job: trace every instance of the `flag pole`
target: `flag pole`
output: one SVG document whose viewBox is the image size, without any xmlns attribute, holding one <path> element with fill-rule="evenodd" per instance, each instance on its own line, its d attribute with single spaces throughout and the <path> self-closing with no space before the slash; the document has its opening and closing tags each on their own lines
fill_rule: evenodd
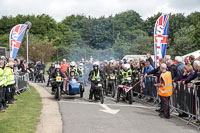
<svg viewBox="0 0 200 133">
<path fill-rule="evenodd" d="M 24 23 L 27 25 L 26 37 L 27 35 L 27 66 L 29 61 L 28 58 L 29 60 L 28 56 L 29 52 L 28 54 L 28 37 L 29 29 L 30 29 L 32 25 L 31 22 L 28 21 Z"/>
<path fill-rule="evenodd" d="M 28 63 L 28 34 L 29 30 L 28 28 L 26 33 L 27 39 L 27 65 Z"/>
</svg>

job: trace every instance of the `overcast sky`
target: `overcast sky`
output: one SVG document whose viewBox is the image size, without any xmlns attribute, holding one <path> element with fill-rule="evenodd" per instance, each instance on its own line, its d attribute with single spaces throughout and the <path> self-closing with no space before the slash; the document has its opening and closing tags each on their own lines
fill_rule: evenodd
<svg viewBox="0 0 200 133">
<path fill-rule="evenodd" d="M 36 15 L 45 13 L 53 17 L 56 21 L 60 21 L 66 17 L 67 16 L 74 14 L 83 14 L 87 16 L 97 17 L 113 15 L 130 9 L 134 10 L 140 14 L 143 19 L 145 19 L 151 16 L 152 16 L 158 12 L 168 13 L 172 12 L 173 13 L 179 13 L 177 12 L 185 13 L 185 15 L 187 15 L 195 11 L 200 11 L 200 0 L 0 0 L 0 17 L 2 16 L 6 16 L 10 15 L 15 16 L 18 14 L 29 15 L 35 14 Z"/>
</svg>

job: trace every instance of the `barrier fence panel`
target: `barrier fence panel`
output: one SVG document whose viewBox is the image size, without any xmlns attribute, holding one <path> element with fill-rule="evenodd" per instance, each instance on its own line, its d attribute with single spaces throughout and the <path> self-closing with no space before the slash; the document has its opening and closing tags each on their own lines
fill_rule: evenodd
<svg viewBox="0 0 200 133">
<path fill-rule="evenodd" d="M 178 113 L 184 113 L 189 115 L 189 119 L 188 123 L 194 118 L 198 118 L 197 109 L 198 109 L 196 105 L 197 103 L 197 88 L 191 84 L 188 84 L 174 83 L 173 94 L 171 97 L 171 103 L 172 113 L 175 109 Z"/>
<path fill-rule="evenodd" d="M 22 92 L 20 91 L 29 90 L 30 90 L 29 85 L 29 73 L 17 73 L 19 74 L 15 75 L 16 86 L 16 90 L 17 94 L 20 93 Z"/>
<path fill-rule="evenodd" d="M 139 80 L 134 80 L 133 83 L 134 88 L 133 89 L 134 93 L 136 93 L 140 95 L 147 96 L 154 99 L 156 101 L 158 98 L 157 91 L 157 87 L 156 87 L 153 85 L 157 83 L 157 77 L 155 76 L 149 76 L 145 78 L 144 75 L 140 75 L 139 78 Z"/>
</svg>

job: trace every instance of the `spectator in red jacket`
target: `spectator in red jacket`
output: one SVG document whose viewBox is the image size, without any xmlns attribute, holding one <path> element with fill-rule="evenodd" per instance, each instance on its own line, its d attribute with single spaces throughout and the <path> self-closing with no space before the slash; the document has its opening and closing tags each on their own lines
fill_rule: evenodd
<svg viewBox="0 0 200 133">
<path fill-rule="evenodd" d="M 69 63 L 66 62 L 66 59 L 63 59 L 63 61 L 60 66 L 61 68 L 61 70 L 64 74 L 66 72 L 69 66 Z"/>
</svg>

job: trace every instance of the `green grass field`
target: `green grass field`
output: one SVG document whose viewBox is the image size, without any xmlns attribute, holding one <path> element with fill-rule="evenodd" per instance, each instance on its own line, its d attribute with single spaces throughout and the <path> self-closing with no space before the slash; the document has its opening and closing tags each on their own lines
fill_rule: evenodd
<svg viewBox="0 0 200 133">
<path fill-rule="evenodd" d="M 42 106 L 41 99 L 38 92 L 34 88 L 30 86 L 30 93 L 28 90 L 21 94 L 23 95 L 15 96 L 16 99 L 18 99 L 14 104 L 10 105 L 8 109 L 4 113 L 0 113 L 0 133 L 33 133 L 36 131 L 36 127 L 40 120 L 40 113 Z"/>
</svg>

